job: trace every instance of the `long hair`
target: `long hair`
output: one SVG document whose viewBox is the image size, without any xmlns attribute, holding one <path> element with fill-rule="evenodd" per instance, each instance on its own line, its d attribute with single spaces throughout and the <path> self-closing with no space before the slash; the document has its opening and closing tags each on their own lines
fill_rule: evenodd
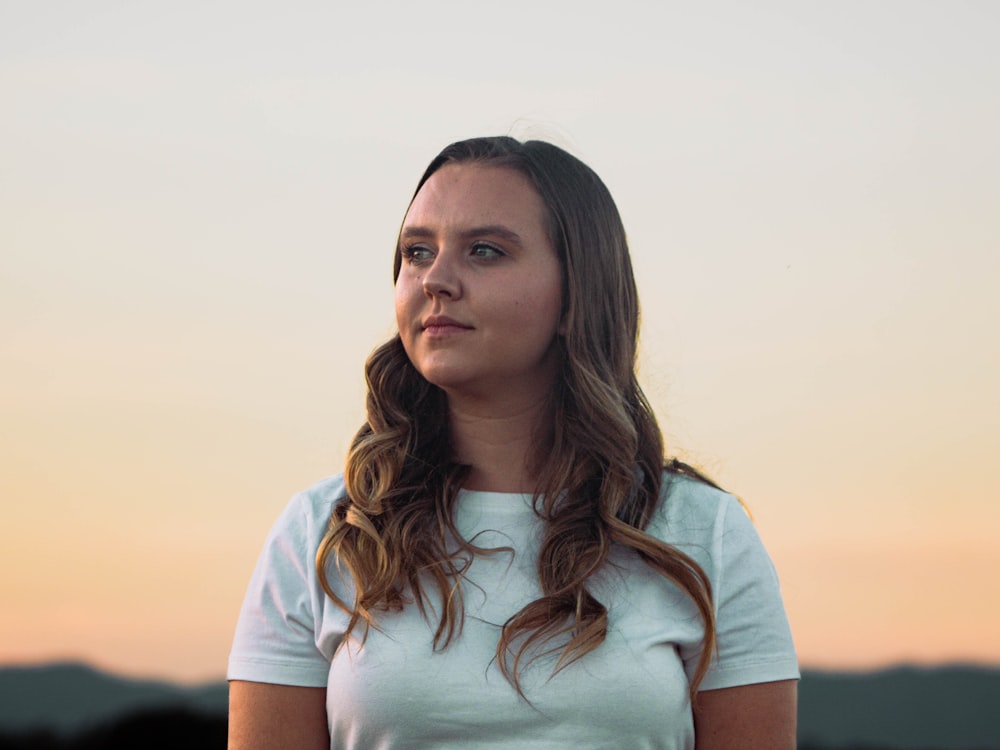
<svg viewBox="0 0 1000 750">
<path fill-rule="evenodd" d="M 562 149 L 544 142 L 497 137 L 465 140 L 448 146 L 427 166 L 413 196 L 440 167 L 452 163 L 474 163 L 516 170 L 529 179 L 546 206 L 549 236 L 562 268 L 564 335 L 559 338 L 559 370 L 553 395 L 554 413 L 550 442 L 537 450 L 535 508 L 546 528 L 537 563 L 542 596 L 513 615 L 502 627 L 496 653 L 499 669 L 523 698 L 518 675 L 525 664 L 543 654 L 558 653 L 556 672 L 600 646 L 607 633 L 607 608 L 587 591 L 587 579 L 605 564 L 614 543 L 629 548 L 657 572 L 680 587 L 694 602 L 704 624 L 703 647 L 691 686 L 692 697 L 708 668 L 716 639 L 710 580 L 693 559 L 644 532 L 659 504 L 664 472 L 705 478 L 679 461 L 664 463 L 664 447 L 657 421 L 635 377 L 639 319 L 638 299 L 624 228 L 610 193 L 594 171 Z M 373 352 L 366 365 L 367 419 L 354 438 L 345 464 L 346 497 L 336 505 L 316 560 L 324 591 L 351 617 L 348 628 L 377 626 L 377 612 L 400 609 L 411 600 L 426 618 L 431 607 L 438 616 L 433 648 L 444 649 L 461 632 L 463 621 L 462 576 L 473 555 L 489 553 L 462 539 L 452 523 L 456 495 L 469 468 L 453 460 L 445 394 L 415 371 L 397 335 Z M 325 577 L 332 556 L 348 569 L 355 587 L 353 603 L 336 596 Z M 399 246 L 394 259 L 394 280 L 401 269 Z M 429 598 L 436 589 L 438 607 Z"/>
</svg>

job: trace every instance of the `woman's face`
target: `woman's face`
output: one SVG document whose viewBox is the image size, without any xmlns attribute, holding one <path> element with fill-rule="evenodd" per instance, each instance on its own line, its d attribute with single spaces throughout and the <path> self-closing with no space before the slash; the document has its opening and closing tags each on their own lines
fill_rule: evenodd
<svg viewBox="0 0 1000 750">
<path fill-rule="evenodd" d="M 395 308 L 400 335 L 410 361 L 427 380 L 454 395 L 512 403 L 547 396 L 557 370 L 556 336 L 560 333 L 562 270 L 546 229 L 546 207 L 528 179 L 513 169 L 472 163 L 444 165 L 425 182 L 413 201 L 403 223 L 399 243 L 402 261 L 395 288 Z"/>
</svg>

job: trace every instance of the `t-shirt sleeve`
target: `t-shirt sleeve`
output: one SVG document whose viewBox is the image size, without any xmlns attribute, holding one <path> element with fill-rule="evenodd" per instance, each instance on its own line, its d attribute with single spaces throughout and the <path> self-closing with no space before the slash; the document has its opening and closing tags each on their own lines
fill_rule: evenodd
<svg viewBox="0 0 1000 750">
<path fill-rule="evenodd" d="M 238 620 L 228 666 L 227 679 L 309 687 L 325 687 L 330 663 L 318 647 L 317 633 L 321 630 L 323 596 L 314 567 L 315 554 L 322 531 L 305 495 L 296 495 L 271 529 L 248 586 Z"/>
<path fill-rule="evenodd" d="M 726 496 L 719 506 L 712 543 L 713 569 L 711 573 L 717 622 L 717 653 L 699 689 L 706 690 L 798 678 L 799 671 L 789 624 L 784 608 L 776 571 L 750 518 L 734 496 Z"/>
</svg>

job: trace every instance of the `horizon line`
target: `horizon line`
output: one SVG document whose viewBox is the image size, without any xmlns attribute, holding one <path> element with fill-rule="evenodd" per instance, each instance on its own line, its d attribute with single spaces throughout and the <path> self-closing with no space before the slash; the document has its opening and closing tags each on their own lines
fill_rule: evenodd
<svg viewBox="0 0 1000 750">
<path fill-rule="evenodd" d="M 212 686 L 227 682 L 226 676 L 220 673 L 219 677 L 189 680 L 162 675 L 139 674 L 120 671 L 114 668 L 101 666 L 95 662 L 79 658 L 56 658 L 47 660 L 0 661 L 0 671 L 13 670 L 38 670 L 60 668 L 78 668 L 113 678 L 134 682 L 146 682 L 193 688 Z M 1000 663 L 962 659 L 957 660 L 934 662 L 901 661 L 874 667 L 837 667 L 800 664 L 800 674 L 853 677 L 872 676 L 898 671 L 931 672 L 959 669 L 1000 672 Z"/>
</svg>

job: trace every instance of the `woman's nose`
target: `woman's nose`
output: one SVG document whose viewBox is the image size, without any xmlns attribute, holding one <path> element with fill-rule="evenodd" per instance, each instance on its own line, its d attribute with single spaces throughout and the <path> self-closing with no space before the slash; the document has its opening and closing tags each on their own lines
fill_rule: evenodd
<svg viewBox="0 0 1000 750">
<path fill-rule="evenodd" d="M 439 252 L 431 265 L 424 274 L 422 280 L 424 292 L 430 297 L 447 297 L 454 300 L 462 295 L 462 285 L 459 271 L 455 266 L 454 260 L 446 252 Z"/>
</svg>

